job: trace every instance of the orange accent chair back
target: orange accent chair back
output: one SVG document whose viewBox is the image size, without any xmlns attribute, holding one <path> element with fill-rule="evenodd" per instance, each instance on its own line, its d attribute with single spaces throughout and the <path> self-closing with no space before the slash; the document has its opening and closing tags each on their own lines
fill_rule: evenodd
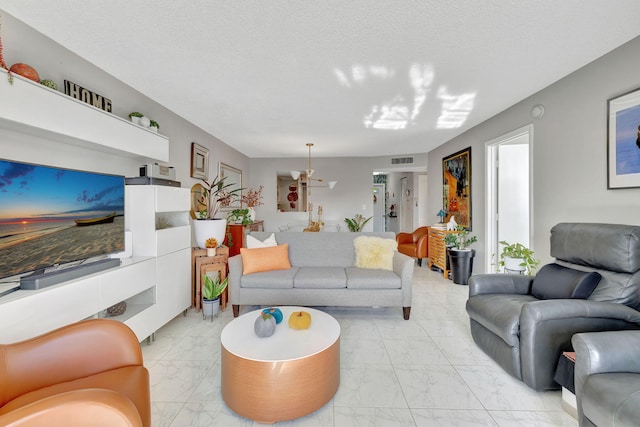
<svg viewBox="0 0 640 427">
<path fill-rule="evenodd" d="M 128 326 L 114 320 L 102 319 L 91 319 L 66 326 L 31 339 L 16 343 L 0 345 L 0 425 L 7 426 L 78 425 L 151 426 L 151 412 L 149 378 L 148 370 L 144 367 L 141 349 L 136 336 Z"/>
<path fill-rule="evenodd" d="M 397 233 L 396 238 L 399 252 L 414 258 L 418 258 L 418 265 L 421 266 L 423 258 L 428 258 L 428 234 L 430 226 L 423 226 L 410 233 Z"/>
</svg>

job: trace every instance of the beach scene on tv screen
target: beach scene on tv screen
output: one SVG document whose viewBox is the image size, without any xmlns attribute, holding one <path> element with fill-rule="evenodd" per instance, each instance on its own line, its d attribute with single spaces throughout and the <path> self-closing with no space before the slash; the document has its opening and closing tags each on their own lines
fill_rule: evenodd
<svg viewBox="0 0 640 427">
<path fill-rule="evenodd" d="M 0 160 L 0 277 L 6 277 L 107 254 L 124 251 L 124 177 Z"/>
</svg>

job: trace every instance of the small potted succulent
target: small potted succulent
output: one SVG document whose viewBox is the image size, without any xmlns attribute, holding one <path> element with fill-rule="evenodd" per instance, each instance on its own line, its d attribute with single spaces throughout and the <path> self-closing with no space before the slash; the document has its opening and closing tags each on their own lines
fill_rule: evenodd
<svg viewBox="0 0 640 427">
<path fill-rule="evenodd" d="M 139 125 L 140 121 L 140 118 L 143 117 L 143 114 L 139 112 L 131 112 L 129 115 L 130 120 L 135 124 Z"/>
<path fill-rule="evenodd" d="M 216 238 L 211 237 L 206 240 L 205 245 L 207 253 L 207 256 L 211 257 L 216 255 L 216 249 L 218 246 L 218 242 Z"/>
<path fill-rule="evenodd" d="M 153 120 L 150 120 L 150 124 L 149 129 L 155 132 L 158 132 L 160 127 L 157 121 Z"/>
<path fill-rule="evenodd" d="M 214 280 L 208 274 L 203 274 L 202 281 L 202 300 L 203 318 L 210 316 L 212 318 L 218 315 L 220 303 L 220 296 L 226 288 L 228 283 L 228 279 L 220 280 L 220 276 L 217 274 Z"/>
</svg>

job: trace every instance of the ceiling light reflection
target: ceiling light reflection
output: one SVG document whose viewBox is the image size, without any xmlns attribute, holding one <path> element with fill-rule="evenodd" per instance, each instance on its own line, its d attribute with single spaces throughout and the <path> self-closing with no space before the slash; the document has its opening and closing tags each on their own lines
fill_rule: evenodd
<svg viewBox="0 0 640 427">
<path fill-rule="evenodd" d="M 400 93 L 396 94 L 391 101 L 373 105 L 363 119 L 363 123 L 366 128 L 392 130 L 404 129 L 415 123 L 422 111 L 427 100 L 435 79 L 435 71 L 431 64 L 412 63 L 408 70 L 408 80 L 412 93 L 408 97 Z M 457 128 L 463 125 L 474 106 L 476 92 L 454 95 L 450 94 L 445 86 L 439 86 L 436 97 L 441 100 L 440 114 L 437 120 L 436 129 L 448 129 Z M 351 89 L 354 85 L 364 86 L 367 81 L 382 81 L 394 79 L 396 75 L 395 69 L 380 65 L 370 65 L 354 64 L 347 70 L 342 70 L 336 67 L 333 71 L 340 85 Z M 404 84 L 401 80 L 398 84 Z"/>
<path fill-rule="evenodd" d="M 476 92 L 466 93 L 459 95 L 453 95 L 449 94 L 446 87 L 442 86 L 438 89 L 437 97 L 442 100 L 441 113 L 436 124 L 438 129 L 450 129 L 457 128 L 463 125 L 471 111 L 473 110 Z"/>
</svg>

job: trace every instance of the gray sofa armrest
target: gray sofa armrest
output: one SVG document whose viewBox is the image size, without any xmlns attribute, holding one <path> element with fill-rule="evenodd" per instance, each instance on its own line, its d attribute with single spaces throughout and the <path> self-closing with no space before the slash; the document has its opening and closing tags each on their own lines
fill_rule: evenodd
<svg viewBox="0 0 640 427">
<path fill-rule="evenodd" d="M 484 294 L 516 294 L 525 295 L 530 293 L 531 285 L 533 281 L 533 276 L 509 274 L 483 274 L 471 276 L 469 282 L 469 296 Z"/>
<path fill-rule="evenodd" d="M 640 312 L 621 304 L 577 299 L 557 299 L 532 302 L 524 305 L 520 317 L 520 352 L 522 360 L 522 374 L 523 380 L 537 390 L 558 388 L 553 379 L 558 360 L 562 352 L 570 350 L 572 337 L 575 333 L 613 330 L 640 329 Z"/>
<path fill-rule="evenodd" d="M 411 293 L 414 268 L 414 262 L 413 258 L 395 251 L 393 259 L 393 270 L 401 279 L 401 287 L 402 291 L 403 307 L 411 307 Z"/>
<path fill-rule="evenodd" d="M 228 287 L 229 303 L 233 305 L 238 305 L 239 304 L 240 281 L 242 276 L 243 270 L 242 256 L 239 254 L 228 259 L 229 274 L 228 277 Z"/>
<path fill-rule="evenodd" d="M 575 375 L 575 385 L 579 419 L 584 420 L 584 416 L 582 408 L 582 398 L 584 384 L 588 376 L 592 374 L 612 372 L 627 372 L 640 373 L 640 360 L 637 356 L 640 352 L 640 331 L 626 331 L 615 331 L 584 333 L 580 333 L 573 336 L 572 343 L 576 352 Z"/>
</svg>

